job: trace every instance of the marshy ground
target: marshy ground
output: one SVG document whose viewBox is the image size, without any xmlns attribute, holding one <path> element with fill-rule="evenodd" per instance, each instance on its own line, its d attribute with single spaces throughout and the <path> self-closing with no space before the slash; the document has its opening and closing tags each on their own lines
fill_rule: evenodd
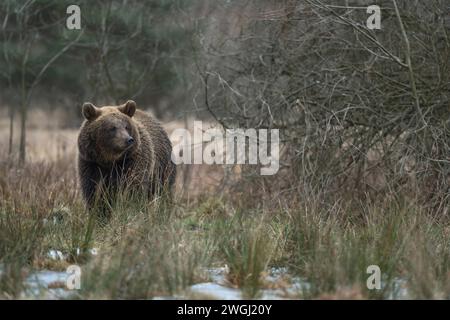
<svg viewBox="0 0 450 320">
<path fill-rule="evenodd" d="M 86 213 L 79 192 L 76 171 L 76 129 L 30 128 L 27 163 L 22 167 L 6 156 L 6 140 L 1 140 L 2 154 L 0 164 L 0 298 L 148 299 L 157 298 L 210 298 L 363 299 L 450 298 L 450 221 L 440 207 L 431 212 L 410 194 L 393 194 L 353 201 L 351 196 L 331 200 L 319 190 L 304 186 L 283 194 L 264 180 L 245 180 L 235 167 L 205 166 L 180 167 L 173 204 L 156 200 L 149 204 L 138 199 L 122 198 L 114 205 L 112 219 L 106 226 L 98 226 L 94 218 Z M 66 290 L 64 276 L 67 266 L 76 264 L 82 270 L 80 290 Z M 382 276 L 382 290 L 369 290 L 366 285 L 369 265 L 379 265 Z M 169 131 L 178 125 L 173 123 L 168 125 Z"/>
</svg>

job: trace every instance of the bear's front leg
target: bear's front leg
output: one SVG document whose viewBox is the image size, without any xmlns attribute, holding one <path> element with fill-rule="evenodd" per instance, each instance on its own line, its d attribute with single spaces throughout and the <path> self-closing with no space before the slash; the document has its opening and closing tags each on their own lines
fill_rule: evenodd
<svg viewBox="0 0 450 320">
<path fill-rule="evenodd" d="M 85 161 L 79 158 L 79 162 L 78 169 L 79 179 L 81 186 L 82 195 L 87 205 L 88 209 L 90 209 L 93 207 L 95 200 L 95 196 L 98 184 L 100 180 L 100 173 L 97 166 L 94 163 Z"/>
<path fill-rule="evenodd" d="M 83 199 L 85 200 L 88 211 L 96 213 L 99 218 L 108 218 L 110 210 L 109 207 L 109 202 L 106 198 L 107 195 L 105 183 L 101 170 L 95 163 L 79 159 L 79 164 L 78 168 L 81 187 Z"/>
</svg>

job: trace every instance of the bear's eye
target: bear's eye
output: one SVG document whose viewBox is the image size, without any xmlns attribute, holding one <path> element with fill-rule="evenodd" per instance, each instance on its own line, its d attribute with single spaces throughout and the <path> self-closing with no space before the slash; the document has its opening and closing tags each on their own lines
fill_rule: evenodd
<svg viewBox="0 0 450 320">
<path fill-rule="evenodd" d="M 115 127 L 110 127 L 109 130 L 111 132 L 115 132 L 117 129 L 117 127 L 113 126 Z"/>
<path fill-rule="evenodd" d="M 130 131 L 131 127 L 130 129 L 130 125 L 126 125 L 126 127 L 125 127 L 127 131 Z"/>
</svg>

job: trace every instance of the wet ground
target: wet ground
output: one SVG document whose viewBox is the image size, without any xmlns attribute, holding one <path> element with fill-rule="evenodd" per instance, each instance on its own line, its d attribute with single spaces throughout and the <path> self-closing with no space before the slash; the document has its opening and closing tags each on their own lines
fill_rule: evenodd
<svg viewBox="0 0 450 320">
<path fill-rule="evenodd" d="M 228 268 L 224 267 L 204 269 L 206 282 L 193 284 L 181 293 L 173 296 L 159 296 L 152 298 L 156 300 L 179 299 L 202 299 L 235 300 L 246 299 L 247 297 L 244 290 L 234 287 L 227 279 Z M 311 287 L 310 283 L 304 279 L 290 276 L 286 268 L 271 268 L 262 278 L 262 288 L 258 292 L 254 299 L 270 300 L 283 299 L 301 299 L 304 293 L 308 291 Z M 67 290 L 66 283 L 70 274 L 63 272 L 42 270 L 31 274 L 26 278 L 25 283 L 26 288 L 21 297 L 24 299 L 67 299 L 76 298 L 77 290 Z M 406 280 L 401 279 L 397 279 L 393 281 L 394 284 L 392 292 L 389 297 L 391 299 L 409 299 Z M 48 253 L 58 259 L 63 257 L 57 252 Z"/>
<path fill-rule="evenodd" d="M 173 296 L 165 296 L 153 297 L 157 300 L 176 299 L 189 299 L 193 298 L 204 299 L 231 300 L 237 300 L 244 299 L 245 295 L 241 289 L 232 287 L 226 279 L 227 267 L 217 268 L 206 269 L 205 272 L 208 281 L 191 285 L 181 294 Z M 22 298 L 27 299 L 61 299 L 74 298 L 76 294 L 76 290 L 67 290 L 66 284 L 69 274 L 65 272 L 44 270 L 30 274 L 25 281 L 26 289 L 23 293 Z M 273 268 L 264 278 L 264 286 L 268 288 L 261 289 L 256 299 L 299 299 L 302 290 L 308 290 L 309 284 L 297 278 L 292 278 L 287 274 L 283 268 L 277 269 Z"/>
<path fill-rule="evenodd" d="M 203 299 L 232 300 L 249 299 L 249 292 L 242 288 L 238 288 L 230 282 L 228 277 L 229 271 L 227 266 L 222 267 L 210 268 L 203 269 L 203 282 L 197 283 L 190 286 L 178 294 L 171 296 L 159 296 L 152 298 L 156 300 L 181 299 Z M 257 292 L 253 292 L 253 299 L 269 300 L 286 299 L 300 299 L 307 297 L 312 285 L 308 280 L 303 278 L 292 276 L 287 268 L 281 267 L 276 268 L 271 268 L 266 272 L 261 275 L 260 284 L 260 288 Z M 73 273 L 61 271 L 39 270 L 28 274 L 25 280 L 25 289 L 20 297 L 22 299 L 68 299 L 77 298 L 77 290 L 68 290 L 68 284 Z M 408 289 L 408 280 L 401 278 L 396 278 L 391 282 L 391 287 L 387 299 L 411 299 Z M 67 255 L 57 250 L 51 250 L 46 254 L 49 259 L 57 261 L 63 261 L 67 259 Z M 89 250 L 90 256 L 97 256 L 98 250 L 94 248 Z M 324 299 L 334 298 L 333 295 L 323 295 Z M 386 285 L 381 281 L 382 289 Z M 2 267 L 0 264 L 0 276 L 2 272 Z"/>
</svg>

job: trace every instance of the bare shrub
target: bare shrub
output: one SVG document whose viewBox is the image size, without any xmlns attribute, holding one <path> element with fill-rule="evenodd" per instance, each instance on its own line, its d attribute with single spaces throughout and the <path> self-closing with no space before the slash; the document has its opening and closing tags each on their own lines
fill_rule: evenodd
<svg viewBox="0 0 450 320">
<path fill-rule="evenodd" d="M 223 4 L 212 17 L 219 21 L 204 34 L 204 63 L 199 67 L 204 83 L 204 97 L 207 108 L 225 127 L 278 128 L 287 149 L 283 156 L 283 163 L 293 180 L 305 182 L 330 191 L 355 191 L 379 193 L 420 190 L 423 200 L 437 208 L 449 200 L 449 157 L 450 117 L 449 98 L 450 88 L 449 73 L 450 44 L 448 36 L 450 25 L 447 15 L 448 1 L 425 3 L 405 1 L 383 1 L 379 3 L 382 10 L 382 30 L 369 30 L 366 26 L 368 2 L 364 1 L 347 1 L 345 6 L 336 5 L 328 1 L 313 0 L 301 1 L 268 1 L 241 1 L 239 4 Z"/>
</svg>

